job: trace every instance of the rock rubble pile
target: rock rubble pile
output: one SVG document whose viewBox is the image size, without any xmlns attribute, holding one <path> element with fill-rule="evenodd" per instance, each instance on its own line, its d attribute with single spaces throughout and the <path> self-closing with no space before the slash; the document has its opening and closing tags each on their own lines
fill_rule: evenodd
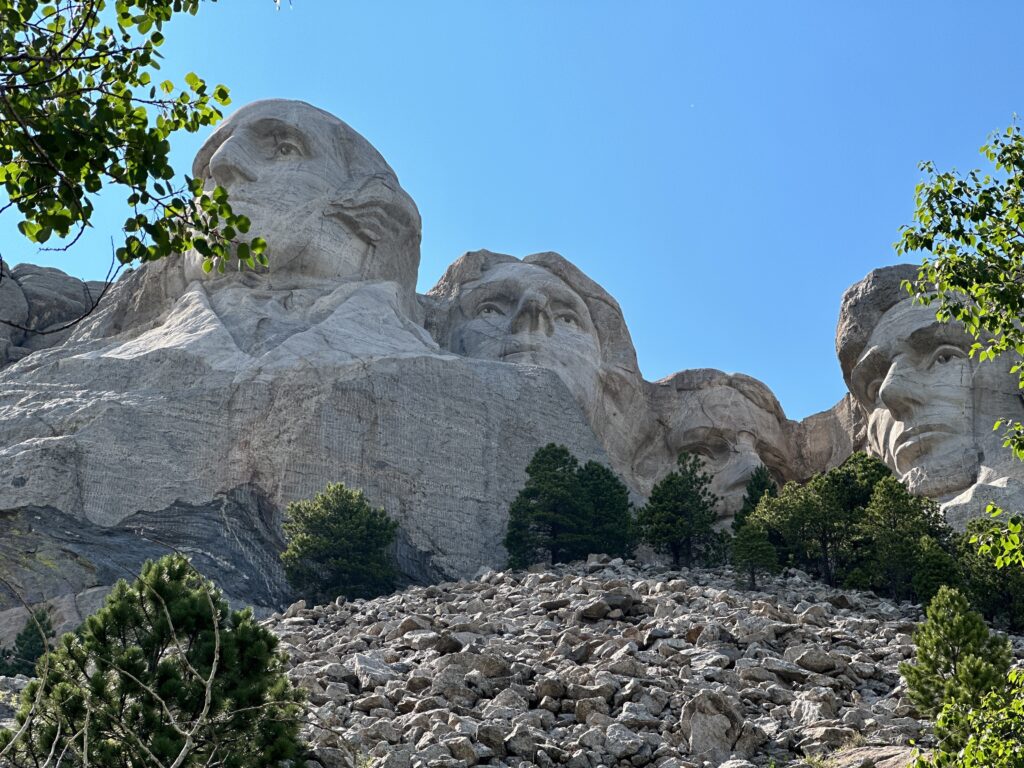
<svg viewBox="0 0 1024 768">
<path fill-rule="evenodd" d="M 475 765 L 592 768 L 599 766 L 657 766 L 661 768 L 783 766 L 857 747 L 852 765 L 902 766 L 923 730 L 898 673 L 898 663 L 914 656 L 911 632 L 923 616 L 919 606 L 899 605 L 872 595 L 831 589 L 797 571 L 766 581 L 759 592 L 743 591 L 733 571 L 673 571 L 594 556 L 589 561 L 540 572 L 486 572 L 474 580 L 417 587 L 383 598 L 311 607 L 299 602 L 267 621 L 292 659 L 291 679 L 308 692 L 311 714 L 306 734 L 323 768 L 358 764 L 384 768 L 464 768 Z"/>
</svg>

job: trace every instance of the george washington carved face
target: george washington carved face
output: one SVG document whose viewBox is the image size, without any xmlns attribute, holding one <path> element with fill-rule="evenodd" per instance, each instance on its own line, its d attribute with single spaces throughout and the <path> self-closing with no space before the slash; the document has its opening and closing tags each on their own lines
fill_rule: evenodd
<svg viewBox="0 0 1024 768">
<path fill-rule="evenodd" d="M 402 191 L 392 170 L 370 144 L 342 121 L 301 101 L 272 100 L 246 105 L 226 120 L 200 149 L 193 166 L 195 176 L 226 188 L 234 211 L 250 217 L 253 233 L 267 239 L 271 275 L 279 280 L 287 275 L 313 281 L 382 279 L 395 280 L 412 291 L 418 266 L 419 216 L 411 199 Z"/>
</svg>

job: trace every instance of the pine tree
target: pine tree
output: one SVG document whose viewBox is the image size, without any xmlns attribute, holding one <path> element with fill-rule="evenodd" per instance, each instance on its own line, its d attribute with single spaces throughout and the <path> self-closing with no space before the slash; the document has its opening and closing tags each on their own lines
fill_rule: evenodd
<svg viewBox="0 0 1024 768">
<path fill-rule="evenodd" d="M 777 496 L 778 488 L 772 473 L 762 464 L 748 478 L 745 493 L 740 510 L 735 515 L 732 526 L 734 532 L 739 532 L 750 515 L 756 508 L 762 497 L 766 496 L 773 497 Z"/>
<path fill-rule="evenodd" d="M 585 547 L 580 535 L 588 506 L 581 487 L 578 461 L 565 446 L 551 443 L 538 450 L 526 468 L 527 482 L 510 507 L 508 526 L 504 544 L 509 554 L 509 567 L 522 568 L 547 559 L 554 563 L 563 563 L 579 557 Z"/>
<path fill-rule="evenodd" d="M 703 559 L 715 539 L 713 525 L 717 518 L 715 508 L 719 498 L 710 491 L 711 476 L 703 470 L 703 461 L 698 455 L 684 453 L 679 456 L 677 470 L 671 472 L 655 485 L 646 504 L 638 513 L 638 523 L 644 541 L 657 551 L 671 554 L 674 567 L 684 566 L 689 567 Z"/>
<path fill-rule="evenodd" d="M 922 535 L 936 542 L 939 537 L 949 538 L 939 506 L 930 499 L 913 496 L 899 480 L 889 474 L 877 481 L 858 526 L 862 537 L 863 571 L 870 575 L 867 586 L 898 600 L 915 597 L 914 578 L 920 568 Z"/>
<path fill-rule="evenodd" d="M 985 533 L 991 528 L 991 522 L 984 519 L 976 519 L 969 522 L 965 533 L 960 535 L 955 543 L 956 558 L 963 584 L 963 591 L 970 601 L 972 606 L 994 625 L 1009 632 L 1019 633 L 1024 632 L 1024 569 L 1017 567 L 995 568 L 993 554 L 979 552 L 978 546 L 971 541 L 974 537 Z"/>
<path fill-rule="evenodd" d="M 635 527 L 632 519 L 628 488 L 609 468 L 594 461 L 589 461 L 578 470 L 578 481 L 587 506 L 581 547 L 575 557 L 582 558 L 589 554 L 601 552 L 614 557 L 628 557 L 635 548 Z"/>
<path fill-rule="evenodd" d="M 394 588 L 395 569 L 388 550 L 396 535 L 398 524 L 390 519 L 383 509 L 371 507 L 362 491 L 347 488 L 343 483 L 330 484 L 312 499 L 294 502 L 288 505 L 283 526 L 287 547 L 280 556 L 290 585 L 306 597 L 317 602 L 327 602 L 341 595 L 350 598 L 373 598 L 389 592 Z"/>
<path fill-rule="evenodd" d="M 257 768 L 286 765 L 298 757 L 299 695 L 287 681 L 285 656 L 277 652 L 278 638 L 254 620 L 250 611 L 232 611 L 215 586 L 200 575 L 182 555 L 169 555 L 156 562 L 148 561 L 132 585 L 120 580 L 99 610 L 75 634 L 69 633 L 36 665 L 40 677 L 25 688 L 17 719 L 19 726 L 33 719 L 7 757 L 16 768 L 48 764 L 47 755 L 64 755 L 60 764 L 88 765 L 98 768 L 155 768 L 174 764 L 184 768 L 217 765 L 227 768 Z M 10 731 L 0 734 L 0 749 L 15 737 Z"/>
<path fill-rule="evenodd" d="M 37 609 L 16 637 L 13 648 L 0 648 L 0 676 L 13 676 L 19 674 L 31 677 L 34 673 L 36 662 L 48 648 L 50 639 L 55 636 L 49 614 L 45 609 Z"/>
<path fill-rule="evenodd" d="M 749 581 L 749 589 L 757 590 L 756 578 L 758 573 L 775 571 L 778 567 L 778 556 L 776 550 L 769 540 L 768 534 L 764 527 L 755 521 L 749 521 L 740 528 L 732 542 L 732 560 L 735 567 L 748 575 Z"/>
<path fill-rule="evenodd" d="M 942 586 L 927 608 L 926 619 L 913 634 L 917 649 L 916 664 L 902 663 L 899 670 L 906 680 L 910 697 L 924 715 L 933 717 L 946 702 L 955 700 L 964 706 L 975 707 L 985 694 L 1004 685 L 1010 664 L 1010 644 L 1006 638 L 990 634 L 980 614 L 971 610 L 965 597 L 955 589 Z"/>
<path fill-rule="evenodd" d="M 911 584 L 918 601 L 927 605 L 943 586 L 960 588 L 961 580 L 957 561 L 936 539 L 928 535 L 923 535 L 918 539 L 915 566 Z"/>
</svg>

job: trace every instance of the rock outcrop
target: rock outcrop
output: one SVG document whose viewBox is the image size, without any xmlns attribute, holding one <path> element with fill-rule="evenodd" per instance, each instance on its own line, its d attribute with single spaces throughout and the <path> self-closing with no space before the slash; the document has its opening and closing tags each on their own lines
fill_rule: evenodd
<svg viewBox="0 0 1024 768">
<path fill-rule="evenodd" d="M 324 768 L 350 765 L 358 757 L 378 768 L 441 766 L 656 766 L 666 768 L 796 766 L 805 758 L 835 756 L 835 765 L 861 767 L 869 757 L 881 765 L 904 768 L 923 729 L 897 671 L 898 663 L 914 656 L 911 634 L 921 609 L 860 593 L 830 589 L 798 572 L 765 582 L 759 592 L 738 591 L 736 576 L 727 570 L 671 572 L 592 555 L 589 561 L 540 572 L 486 572 L 476 579 L 412 589 L 380 599 L 309 607 L 300 603 L 267 621 L 292 659 L 291 679 L 307 691 L 315 712 L 306 733 Z M 1024 656 L 1024 638 L 1013 638 L 1018 659 Z"/>
</svg>

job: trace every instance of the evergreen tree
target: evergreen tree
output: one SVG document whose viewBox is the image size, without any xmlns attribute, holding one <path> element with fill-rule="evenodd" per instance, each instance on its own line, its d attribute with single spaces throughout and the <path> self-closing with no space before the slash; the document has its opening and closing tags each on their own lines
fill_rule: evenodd
<svg viewBox="0 0 1024 768">
<path fill-rule="evenodd" d="M 704 471 L 702 459 L 694 454 L 682 453 L 678 459 L 678 469 L 670 473 L 655 485 L 646 504 L 638 513 L 638 523 L 644 540 L 657 551 L 670 553 L 675 567 L 682 565 L 689 567 L 698 562 L 703 562 L 715 540 L 713 525 L 716 520 L 715 507 L 719 499 L 710 490 L 711 476 Z"/>
<path fill-rule="evenodd" d="M 927 608 L 926 619 L 913 634 L 917 649 L 916 664 L 902 663 L 899 670 L 906 680 L 910 697 L 924 715 L 933 716 L 948 702 L 954 700 L 965 706 L 975 707 L 985 694 L 1004 685 L 1010 664 L 1010 644 L 1006 638 L 990 634 L 980 614 L 971 610 L 965 597 L 955 589 L 942 586 Z"/>
<path fill-rule="evenodd" d="M 1024 632 L 1024 569 L 1014 566 L 997 569 L 993 561 L 994 555 L 990 552 L 982 553 L 972 541 L 974 537 L 984 534 L 990 529 L 990 522 L 984 519 L 976 519 L 969 522 L 965 533 L 960 535 L 955 543 L 955 550 L 964 592 L 974 608 L 995 625 L 1010 632 L 1019 633 Z"/>
<path fill-rule="evenodd" d="M 753 590 L 757 589 L 756 577 L 759 572 L 771 572 L 778 569 L 778 558 L 776 550 L 769 540 L 767 530 L 755 521 L 749 521 L 740 528 L 732 542 L 732 560 L 735 567 L 749 576 L 749 589 Z"/>
<path fill-rule="evenodd" d="M 739 532 L 750 515 L 756 508 L 763 496 L 775 497 L 778 493 L 778 487 L 772 474 L 765 466 L 761 465 L 751 474 L 747 482 L 745 493 L 740 510 L 735 515 L 732 526 L 734 532 Z"/>
<path fill-rule="evenodd" d="M 250 611 L 233 611 L 213 584 L 202 577 L 182 555 L 171 555 L 145 565 L 134 584 L 120 580 L 97 613 L 89 617 L 77 633 L 64 635 L 55 649 L 43 656 L 36 667 L 40 677 L 25 688 L 17 721 L 33 720 L 6 757 L 18 768 L 48 764 L 47 755 L 62 755 L 61 764 L 102 768 L 155 768 L 174 764 L 183 768 L 217 765 L 226 768 L 253 768 L 291 764 L 300 755 L 297 734 L 300 721 L 299 696 L 286 678 L 286 656 L 277 652 L 278 639 L 253 619 Z M 0 733 L 0 749 L 15 739 L 12 731 Z"/>
<path fill-rule="evenodd" d="M 915 568 L 912 578 L 912 587 L 917 598 L 921 603 L 928 604 L 943 586 L 957 588 L 961 586 L 958 562 L 933 536 L 923 535 L 918 539 Z"/>
<path fill-rule="evenodd" d="M 510 507 L 508 526 L 504 544 L 509 554 L 509 567 L 522 568 L 549 558 L 552 563 L 563 563 L 579 557 L 586 547 L 580 532 L 587 517 L 589 504 L 583 493 L 577 460 L 566 447 L 552 443 L 538 450 L 526 468 L 527 482 Z"/>
<path fill-rule="evenodd" d="M 50 639 L 54 637 L 54 632 L 48 612 L 44 609 L 37 609 L 16 637 L 13 648 L 0 648 L 0 676 L 13 676 L 19 674 L 31 677 L 34 673 L 36 662 L 47 649 Z"/>
<path fill-rule="evenodd" d="M 613 557 L 629 557 L 635 549 L 635 527 L 632 519 L 628 488 L 610 469 L 594 461 L 589 461 L 578 470 L 578 481 L 587 506 L 582 541 L 577 557 L 582 558 L 591 553 L 603 552 Z"/>
<path fill-rule="evenodd" d="M 288 547 L 280 555 L 290 585 L 312 601 L 327 602 L 341 595 L 351 598 L 372 598 L 390 592 L 394 587 L 395 569 L 388 550 L 396 535 L 398 524 L 390 519 L 383 509 L 373 508 L 360 490 L 350 489 L 340 483 L 330 484 L 312 499 L 294 502 L 288 505 L 283 528 Z"/>
<path fill-rule="evenodd" d="M 915 598 L 914 579 L 920 568 L 922 536 L 934 541 L 949 536 L 938 504 L 928 498 L 912 496 L 904 485 L 892 475 L 881 477 L 875 486 L 859 524 L 859 531 L 863 537 L 863 569 L 869 576 L 867 586 L 898 600 Z"/>
</svg>

